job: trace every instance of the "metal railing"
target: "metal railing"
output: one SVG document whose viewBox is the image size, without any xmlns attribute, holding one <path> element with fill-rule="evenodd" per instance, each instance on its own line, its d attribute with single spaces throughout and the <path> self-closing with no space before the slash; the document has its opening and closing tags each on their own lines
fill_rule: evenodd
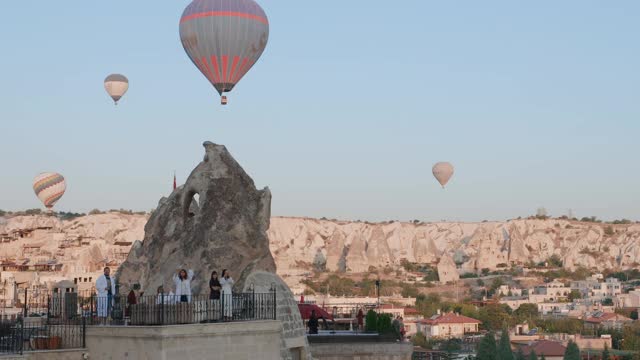
<svg viewBox="0 0 640 360">
<path fill-rule="evenodd" d="M 255 293 L 238 293 L 231 295 L 223 295 L 218 299 L 211 299 L 209 295 L 201 296 L 197 295 L 184 297 L 164 294 L 149 296 L 136 297 L 135 303 L 124 297 L 115 297 L 111 299 L 104 297 L 93 297 L 91 303 L 93 304 L 90 318 L 93 324 L 128 325 L 137 326 L 150 326 L 188 324 L 215 322 L 228 322 L 270 320 L 276 320 L 276 299 L 275 292 L 263 293 Z"/>
<path fill-rule="evenodd" d="M 67 349 L 84 348 L 86 344 L 85 333 L 86 323 L 82 317 L 74 320 L 58 321 L 49 321 L 49 319 L 33 317 L 23 318 L 21 317 L 16 320 L 8 321 L 4 320 L 0 322 L 0 354 L 21 354 L 26 351 Z"/>
<path fill-rule="evenodd" d="M 213 299 L 208 295 L 178 296 L 163 294 L 136 296 L 124 296 L 120 295 L 100 297 L 91 292 L 67 292 L 35 291 L 25 290 L 20 293 L 9 316 L 5 309 L 1 309 L 0 315 L 0 354 L 12 353 L 16 354 L 34 350 L 84 348 L 86 343 L 85 332 L 87 325 L 140 326 L 155 326 L 223 322 L 275 320 L 277 306 L 275 290 L 265 293 L 238 293 L 231 295 L 223 295 L 218 299 Z"/>
</svg>

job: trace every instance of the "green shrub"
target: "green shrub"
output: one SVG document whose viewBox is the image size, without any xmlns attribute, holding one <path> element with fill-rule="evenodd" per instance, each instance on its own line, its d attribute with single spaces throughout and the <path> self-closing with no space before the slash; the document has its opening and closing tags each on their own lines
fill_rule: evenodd
<svg viewBox="0 0 640 360">
<path fill-rule="evenodd" d="M 391 316 L 390 314 L 379 314 L 377 317 L 377 329 L 376 329 L 379 334 L 389 334 L 394 332 Z"/>
<path fill-rule="evenodd" d="M 366 315 L 365 322 L 365 330 L 368 332 L 373 332 L 377 331 L 377 313 L 373 310 L 369 310 Z"/>
</svg>

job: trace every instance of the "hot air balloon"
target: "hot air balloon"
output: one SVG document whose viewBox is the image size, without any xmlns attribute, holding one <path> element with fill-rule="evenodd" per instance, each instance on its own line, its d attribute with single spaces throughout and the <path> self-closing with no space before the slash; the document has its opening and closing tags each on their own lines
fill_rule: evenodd
<svg viewBox="0 0 640 360">
<path fill-rule="evenodd" d="M 42 201 L 46 208 L 52 209 L 55 204 L 64 194 L 66 190 L 66 182 L 63 176 L 57 173 L 42 173 L 33 179 L 33 189 L 38 198 Z"/>
<path fill-rule="evenodd" d="M 269 22 L 263 9 L 254 0 L 194 0 L 185 9 L 180 22 L 180 35 L 183 46 L 190 59 L 215 88 L 221 97 L 221 102 L 224 106 L 228 101 L 224 94 L 233 90 L 236 85 L 251 68 L 260 57 L 266 47 L 269 35 Z"/>
<path fill-rule="evenodd" d="M 105 78 L 104 82 L 104 86 L 106 90 L 109 95 L 114 101 L 115 105 L 117 105 L 118 101 L 122 98 L 127 91 L 129 87 L 129 82 L 127 78 L 123 75 L 119 74 L 111 74 Z"/>
<path fill-rule="evenodd" d="M 447 162 L 438 162 L 433 166 L 432 171 L 434 176 L 437 180 L 442 186 L 444 188 L 454 173 L 454 169 L 453 165 Z"/>
</svg>

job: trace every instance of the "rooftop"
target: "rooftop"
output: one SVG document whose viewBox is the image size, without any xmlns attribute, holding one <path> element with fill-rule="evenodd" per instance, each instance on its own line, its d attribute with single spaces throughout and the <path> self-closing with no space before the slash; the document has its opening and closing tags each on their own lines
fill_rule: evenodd
<svg viewBox="0 0 640 360">
<path fill-rule="evenodd" d="M 468 317 L 450 312 L 445 314 L 435 315 L 428 319 L 422 321 L 422 323 L 433 325 L 444 324 L 481 324 L 481 321 Z"/>
<path fill-rule="evenodd" d="M 566 348 L 565 346 L 558 342 L 546 340 L 540 340 L 527 345 L 521 347 L 523 354 L 528 355 L 533 350 L 538 356 L 543 355 L 546 357 L 555 357 L 564 356 Z"/>
</svg>

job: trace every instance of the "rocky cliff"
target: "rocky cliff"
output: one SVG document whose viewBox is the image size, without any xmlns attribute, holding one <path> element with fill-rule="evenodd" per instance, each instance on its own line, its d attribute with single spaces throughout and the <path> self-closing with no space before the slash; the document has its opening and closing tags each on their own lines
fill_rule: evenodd
<svg viewBox="0 0 640 360">
<path fill-rule="evenodd" d="M 444 254 L 449 254 L 460 267 L 468 272 L 485 268 L 494 269 L 501 264 L 525 264 L 544 261 L 554 254 L 562 258 L 566 268 L 573 269 L 579 266 L 601 270 L 637 266 L 640 262 L 640 224 L 612 225 L 561 220 L 519 220 L 489 223 L 438 223 L 418 224 L 394 222 L 390 223 L 375 223 L 332 221 L 303 218 L 273 217 L 267 233 L 270 241 L 269 245 L 280 274 L 303 274 L 315 268 L 325 268 L 330 271 L 367 272 L 370 266 L 381 268 L 389 266 L 398 267 L 403 258 L 413 262 L 437 264 Z M 50 217 L 34 216 L 9 218 L 0 228 L 0 235 L 27 230 L 27 234 L 11 241 L 7 240 L 0 245 L 0 259 L 24 257 L 25 251 L 35 251 L 34 255 L 25 255 L 29 258 L 52 256 L 71 267 L 89 266 L 93 257 L 102 256 L 110 260 L 114 253 L 128 248 L 116 245 L 142 240 L 147 216 L 111 213 L 102 215 L 91 215 L 65 222 Z M 28 244 L 43 245 L 40 250 L 24 249 Z M 101 255 L 90 248 L 94 245 L 100 249 Z"/>
<path fill-rule="evenodd" d="M 270 246 L 277 262 L 279 274 L 301 269 L 325 268 L 330 271 L 366 272 L 371 265 L 378 268 L 400 265 L 402 258 L 412 262 L 437 264 L 443 255 L 449 255 L 463 271 L 477 271 L 485 268 L 495 269 L 503 264 L 527 265 L 531 262 L 544 262 L 554 254 L 562 258 L 565 268 L 574 269 L 579 266 L 596 269 L 628 268 L 640 264 L 640 224 L 612 225 L 551 219 L 545 220 L 516 220 L 505 222 L 475 223 L 403 223 L 399 222 L 379 223 L 328 221 L 307 218 L 273 218 L 269 230 Z"/>
<path fill-rule="evenodd" d="M 62 221 L 52 216 L 18 216 L 5 218 L 0 223 L 0 261 L 4 263 L 12 263 L 33 266 L 37 264 L 58 264 L 62 266 L 60 272 L 64 275 L 100 271 L 102 267 L 108 264 L 119 265 L 126 257 L 132 244 L 144 238 L 144 225 L 149 217 L 145 215 L 134 215 L 112 212 L 80 217 L 72 220 Z"/>
</svg>

